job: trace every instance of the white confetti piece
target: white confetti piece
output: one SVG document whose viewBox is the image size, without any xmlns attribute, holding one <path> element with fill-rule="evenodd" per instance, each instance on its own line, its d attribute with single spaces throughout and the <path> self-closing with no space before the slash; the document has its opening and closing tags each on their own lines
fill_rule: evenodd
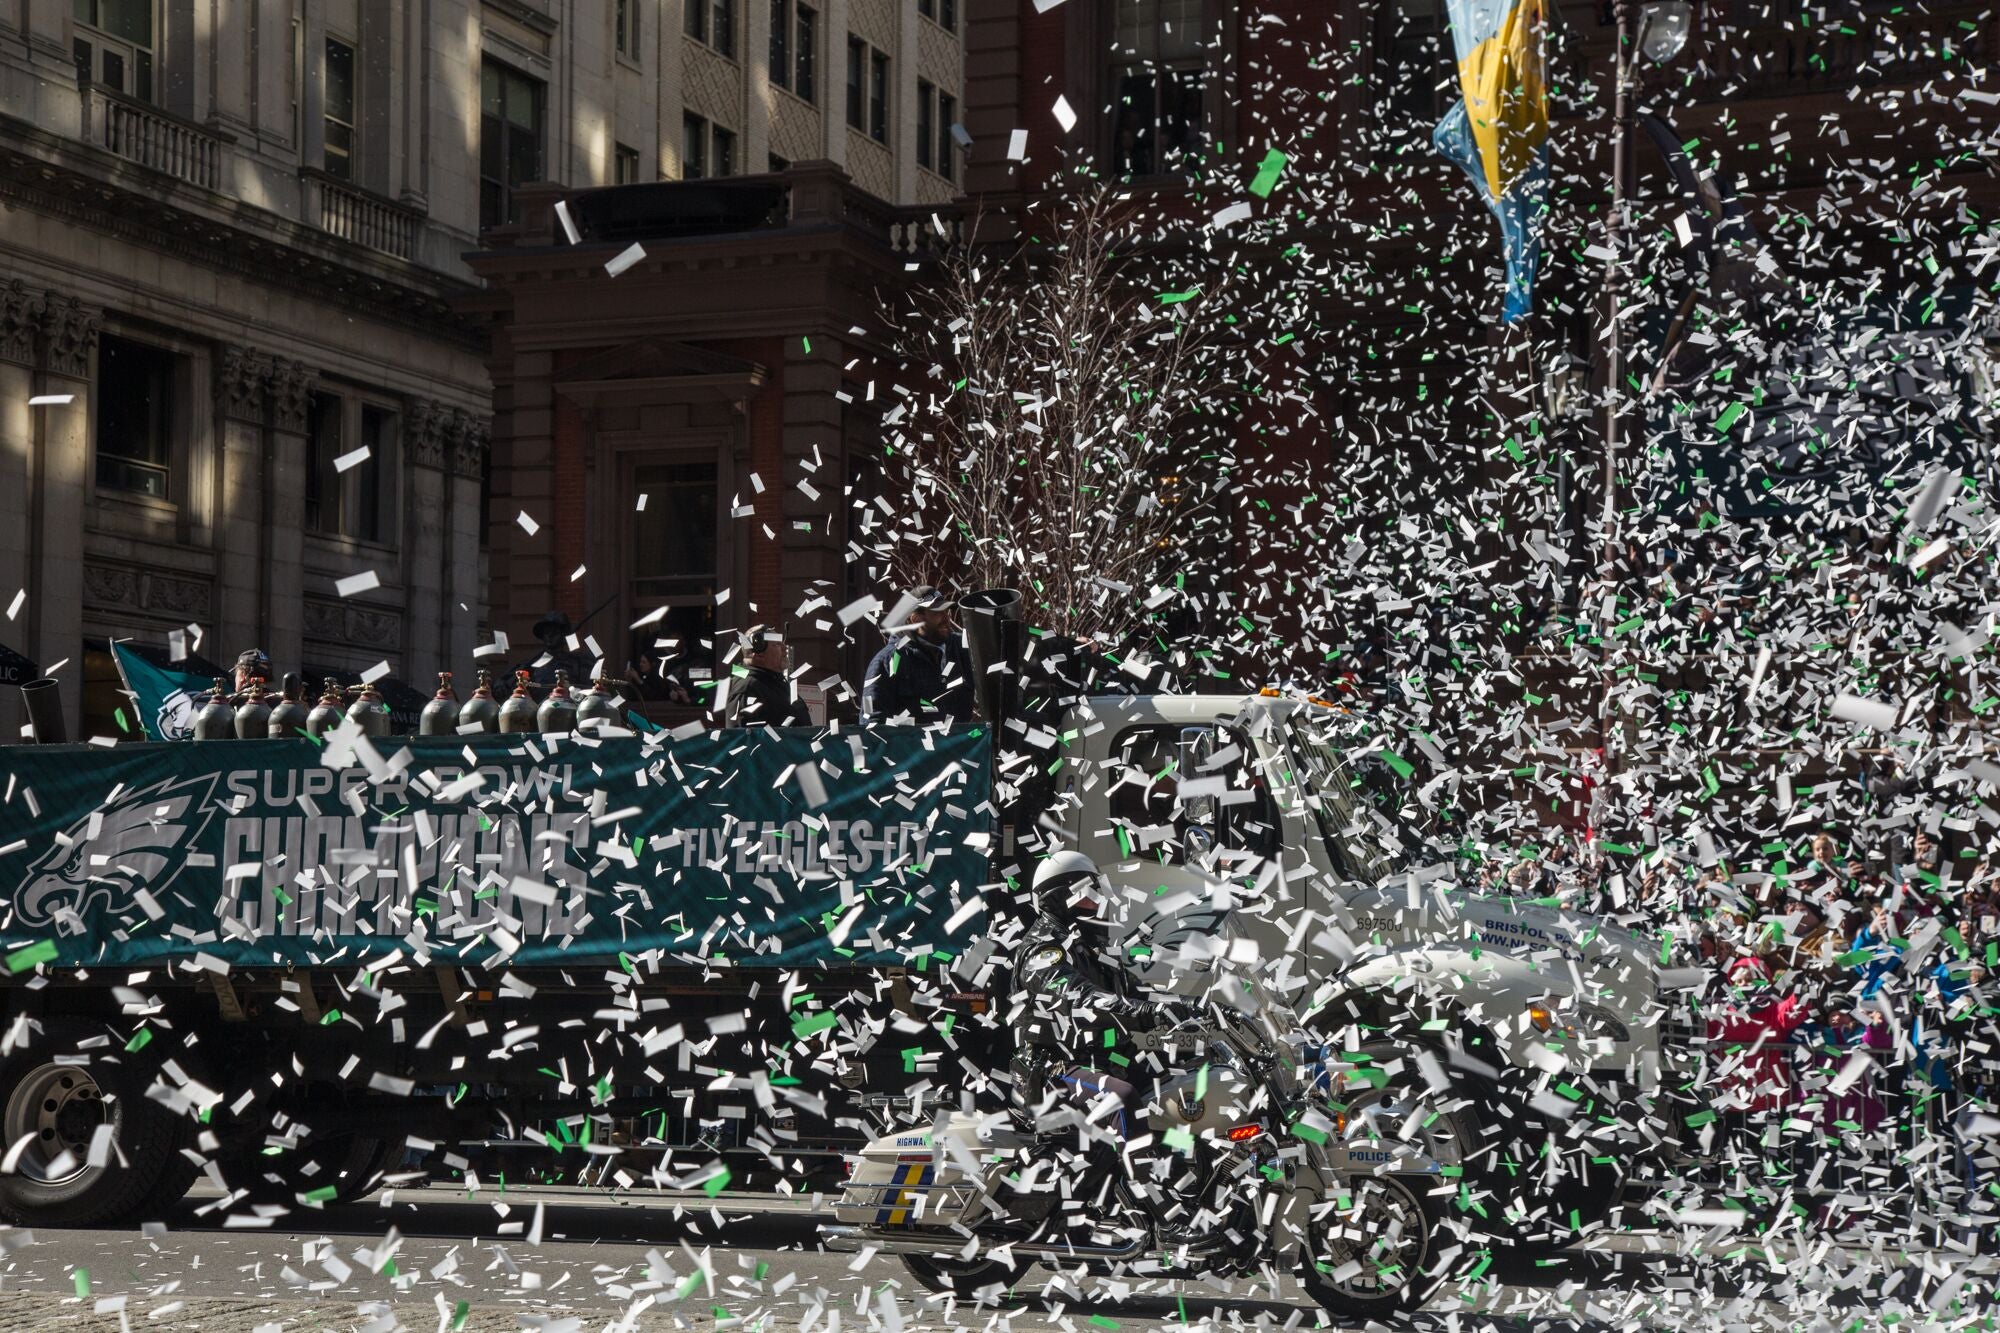
<svg viewBox="0 0 2000 1333">
<path fill-rule="evenodd" d="M 1253 208 L 1246 202 L 1239 202 L 1217 211 L 1213 216 L 1210 224 L 1213 230 L 1222 230 L 1236 223 L 1248 220 L 1253 216 Z"/>
<path fill-rule="evenodd" d="M 532 536 L 538 533 L 540 524 L 523 510 L 518 512 L 516 522 L 526 534 Z"/>
<path fill-rule="evenodd" d="M 1052 113 L 1065 135 L 1075 128 L 1078 119 L 1076 114 L 1064 96 L 1059 95 L 1053 104 Z"/>
<path fill-rule="evenodd" d="M 5 617 L 10 621 L 15 619 L 25 603 L 27 595 L 25 589 L 19 589 L 10 601 Z"/>
<path fill-rule="evenodd" d="M 1027 155 L 1028 133 L 1025 129 L 1014 129 L 1010 134 L 1007 157 L 1011 161 L 1025 161 Z"/>
<path fill-rule="evenodd" d="M 32 407 L 43 406 L 55 406 L 68 405 L 74 401 L 76 395 L 70 394 L 31 395 L 27 404 Z"/>
<path fill-rule="evenodd" d="M 573 246 L 580 242 L 580 235 L 570 213 L 566 199 L 555 202 L 553 210 L 569 244 Z"/>
<path fill-rule="evenodd" d="M 364 445 L 356 449 L 339 456 L 334 460 L 335 472 L 343 473 L 365 461 L 370 457 L 370 450 L 369 446 Z"/>
<path fill-rule="evenodd" d="M 381 584 L 377 572 L 371 569 L 357 574 L 338 579 L 335 585 L 338 595 L 344 598 L 363 592 L 379 588 Z"/>
<path fill-rule="evenodd" d="M 1896 705 L 1878 700 L 1871 700 L 1850 694 L 1839 694 L 1829 710 L 1832 717 L 1885 731 L 1895 729 L 1900 710 Z"/>
<path fill-rule="evenodd" d="M 385 660 L 381 660 L 360 673 L 360 680 L 366 685 L 389 676 L 391 669 L 390 664 Z"/>
<path fill-rule="evenodd" d="M 645 258 L 646 252 L 640 243 L 634 242 L 605 264 L 605 270 L 608 275 L 615 278 L 631 268 Z"/>
</svg>

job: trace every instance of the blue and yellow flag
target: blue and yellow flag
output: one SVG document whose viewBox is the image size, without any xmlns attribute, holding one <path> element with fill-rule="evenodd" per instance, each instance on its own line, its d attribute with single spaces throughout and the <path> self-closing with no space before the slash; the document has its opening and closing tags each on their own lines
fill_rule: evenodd
<svg viewBox="0 0 2000 1333">
<path fill-rule="evenodd" d="M 1439 123 L 1433 135 L 1434 148 L 1465 170 L 1500 223 L 1507 275 L 1503 320 L 1511 323 L 1530 314 L 1539 253 L 1538 229 L 1548 193 L 1548 123 L 1544 42 L 1544 0 L 1447 0 L 1463 98 Z"/>
</svg>

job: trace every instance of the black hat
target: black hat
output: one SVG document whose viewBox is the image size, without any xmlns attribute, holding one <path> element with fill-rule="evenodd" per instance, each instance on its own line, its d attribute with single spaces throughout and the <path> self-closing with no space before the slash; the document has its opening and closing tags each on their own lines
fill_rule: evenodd
<svg viewBox="0 0 2000 1333">
<path fill-rule="evenodd" d="M 545 644 L 566 640 L 573 632 L 573 624 L 564 612 L 558 610 L 550 612 L 534 625 L 532 632 L 537 640 Z"/>
<path fill-rule="evenodd" d="M 261 673 L 262 678 L 268 679 L 272 669 L 272 664 L 268 655 L 260 649 L 253 648 L 242 651 L 235 663 L 235 669 L 240 670 L 248 670 L 254 674 Z"/>
<path fill-rule="evenodd" d="M 938 588 L 928 585 L 923 585 L 909 590 L 909 596 L 913 599 L 917 610 L 948 610 L 951 606 L 951 599 Z"/>
</svg>

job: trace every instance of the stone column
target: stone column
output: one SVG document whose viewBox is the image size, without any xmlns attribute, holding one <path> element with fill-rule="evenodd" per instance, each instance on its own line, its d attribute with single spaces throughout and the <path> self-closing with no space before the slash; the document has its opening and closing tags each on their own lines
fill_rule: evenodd
<svg viewBox="0 0 2000 1333">
<path fill-rule="evenodd" d="M 782 372 L 784 478 L 775 488 L 782 501 L 782 523 L 778 527 L 783 550 L 779 616 L 790 621 L 788 632 L 800 661 L 811 661 L 815 670 L 807 679 L 810 684 L 841 669 L 838 622 L 831 631 L 818 629 L 814 621 L 831 619 L 826 611 L 798 620 L 794 612 L 816 593 L 842 604 L 843 553 L 839 536 L 845 521 L 846 461 L 839 399 L 844 348 L 833 339 L 814 336 L 812 353 L 805 353 L 800 339 L 787 337 Z M 819 493 L 816 501 L 799 488 L 802 480 Z M 817 453 L 820 464 L 808 473 Z M 810 532 L 795 526 L 809 522 Z"/>
<path fill-rule="evenodd" d="M 490 580 L 505 593 L 496 600 L 491 622 L 518 643 L 531 641 L 530 626 L 557 602 L 557 579 L 568 572 L 555 569 L 552 535 L 556 458 L 553 354 L 540 350 L 516 353 L 508 380 L 497 386 L 496 405 L 505 416 L 507 436 L 494 461 Z M 518 523 L 518 513 L 525 511 L 541 526 L 536 534 L 530 536 Z"/>
<path fill-rule="evenodd" d="M 486 419 L 459 414 L 457 427 L 450 440 L 446 554 L 447 566 L 444 615 L 449 624 L 445 655 L 458 671 L 472 672 L 479 624 L 488 604 L 488 593 L 480 578 L 482 507 L 482 479 L 490 448 L 490 427 Z"/>
<path fill-rule="evenodd" d="M 215 360 L 217 442 L 214 450 L 218 497 L 215 519 L 217 566 L 216 626 L 205 655 L 225 666 L 246 648 L 259 645 L 263 597 L 262 502 L 265 420 L 267 416 L 271 365 L 269 359 L 245 347 L 223 346 Z M 282 665 L 273 657 L 274 671 L 294 670 L 293 662 Z"/>
<path fill-rule="evenodd" d="M 34 450 L 37 416 L 52 410 L 87 418 L 88 404 L 84 399 L 63 409 L 29 408 L 35 377 L 37 331 L 46 305 L 45 295 L 16 279 L 0 285 L 0 598 L 10 605 L 16 593 L 30 583 L 30 460 Z M 18 740 L 21 721 L 17 690 L 0 690 L 0 743 Z M 25 654 L 30 653 L 27 616 L 18 614 L 12 622 L 0 620 L 0 642 Z"/>
<path fill-rule="evenodd" d="M 80 714 L 81 686 L 83 533 L 89 495 L 90 413 L 76 408 L 89 402 L 102 312 L 71 297 L 48 297 L 43 314 L 42 370 L 35 394 L 75 394 L 78 402 L 65 409 L 36 409 L 33 419 L 32 488 L 29 504 L 28 646 L 21 648 L 47 671 L 58 662 L 68 662 L 54 677 L 61 683 L 63 704 L 73 727 Z"/>
<path fill-rule="evenodd" d="M 404 644 L 404 677 L 415 687 L 428 690 L 437 671 L 448 670 L 463 674 L 466 668 L 451 659 L 446 599 L 451 585 L 446 536 L 448 408 L 434 399 L 414 397 L 406 400 L 402 434 L 406 504 L 403 524 L 404 578 L 406 601 Z"/>
<path fill-rule="evenodd" d="M 280 358 L 274 363 L 270 390 L 271 430 L 265 460 L 264 511 L 267 519 L 264 544 L 263 621 L 260 644 L 271 654 L 275 670 L 279 661 L 298 665 L 302 653 L 305 587 L 303 561 L 308 409 L 317 374 L 302 362 Z"/>
<path fill-rule="evenodd" d="M 823 155 L 826 160 L 845 167 L 847 160 L 848 127 L 846 119 L 847 39 L 850 29 L 849 0 L 826 0 L 820 8 L 823 49 L 820 70 L 820 104 L 822 108 Z"/>
</svg>

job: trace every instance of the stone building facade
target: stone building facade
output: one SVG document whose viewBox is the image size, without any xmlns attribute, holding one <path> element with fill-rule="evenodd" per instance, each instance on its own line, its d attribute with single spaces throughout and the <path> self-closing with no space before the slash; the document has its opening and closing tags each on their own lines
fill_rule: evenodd
<svg viewBox="0 0 2000 1333">
<path fill-rule="evenodd" d="M 521 639 L 553 602 L 548 588 L 488 579 L 488 532 L 507 530 L 513 510 L 489 520 L 489 329 L 468 255 L 519 221 L 528 186 L 565 190 L 783 170 L 799 162 L 833 162 L 882 202 L 935 203 L 955 195 L 961 64 L 958 0 L 600 0 L 573 7 L 531 0 L 0 0 L 0 586 L 0 603 L 25 593 L 0 642 L 57 674 L 84 734 L 113 734 L 117 698 L 105 642 L 125 638 L 163 653 L 177 629 L 202 658 L 225 665 L 246 645 L 269 650 L 278 669 L 356 673 L 386 661 L 394 676 L 422 686 L 440 669 L 467 670 L 494 628 Z M 0 737 L 19 724 L 12 691 L 0 693 Z"/>
</svg>

